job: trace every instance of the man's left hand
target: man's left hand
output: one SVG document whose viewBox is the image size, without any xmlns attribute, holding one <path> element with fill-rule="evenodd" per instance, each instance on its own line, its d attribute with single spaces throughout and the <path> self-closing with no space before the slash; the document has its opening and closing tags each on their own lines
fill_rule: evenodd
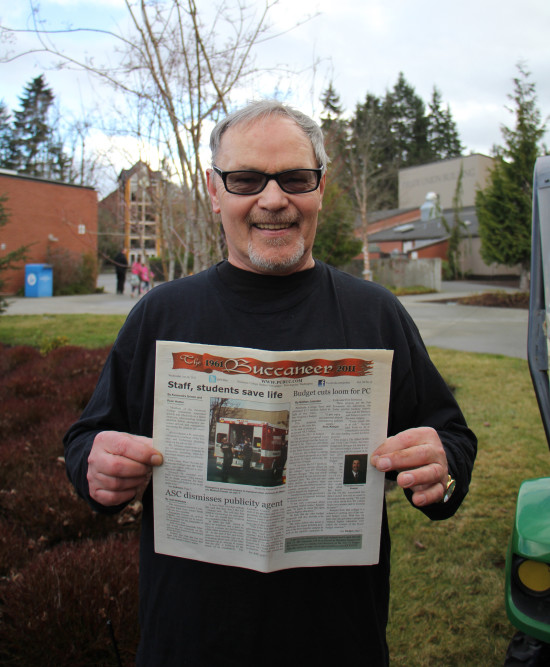
<svg viewBox="0 0 550 667">
<path fill-rule="evenodd" d="M 397 482 L 403 489 L 409 489 L 413 492 L 412 501 L 416 506 L 421 507 L 440 502 L 444 496 L 448 474 L 448 467 L 446 454 L 438 434 L 432 427 L 420 427 L 406 430 L 394 436 L 388 437 L 384 442 L 373 454 L 370 463 L 382 472 L 398 471 Z"/>
</svg>

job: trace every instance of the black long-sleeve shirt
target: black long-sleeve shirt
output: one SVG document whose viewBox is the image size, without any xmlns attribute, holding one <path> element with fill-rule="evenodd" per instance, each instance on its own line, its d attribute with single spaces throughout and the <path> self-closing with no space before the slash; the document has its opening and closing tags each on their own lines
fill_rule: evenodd
<svg viewBox="0 0 550 667">
<path fill-rule="evenodd" d="M 389 436 L 418 425 L 435 427 L 446 450 L 450 471 L 458 483 L 449 503 L 432 505 L 421 510 L 432 519 L 444 519 L 455 513 L 467 492 L 476 451 L 476 438 L 467 427 L 455 400 L 429 358 L 416 327 L 397 299 L 379 285 L 354 278 L 318 262 L 312 269 L 282 277 L 253 274 L 223 262 L 202 273 L 159 286 L 136 305 L 119 334 L 88 407 L 65 437 L 67 471 L 79 494 L 100 511 L 113 512 L 121 508 L 103 508 L 90 498 L 86 477 L 88 457 L 95 435 L 102 430 L 118 430 L 146 436 L 152 436 L 154 382 L 155 340 L 167 340 L 279 350 L 350 348 L 394 349 L 388 429 Z M 388 613 L 390 540 L 385 509 L 383 514 L 379 564 L 361 567 L 296 568 L 268 574 L 160 555 L 154 553 L 152 496 L 150 487 L 144 497 L 140 560 L 140 620 L 142 632 L 137 665 L 199 665 L 204 666 L 294 664 L 331 665 L 342 658 L 345 645 L 346 660 L 376 666 L 389 662 L 385 636 Z"/>
</svg>

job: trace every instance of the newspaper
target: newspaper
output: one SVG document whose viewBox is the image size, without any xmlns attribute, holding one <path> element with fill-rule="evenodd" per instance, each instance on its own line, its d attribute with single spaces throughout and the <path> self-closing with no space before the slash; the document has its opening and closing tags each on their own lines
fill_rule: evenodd
<svg viewBox="0 0 550 667">
<path fill-rule="evenodd" d="M 164 464 L 153 472 L 155 547 L 157 553 L 267 572 L 288 568 L 336 565 L 366 565 L 378 562 L 383 499 L 384 475 L 369 464 L 369 456 L 386 437 L 392 355 L 389 350 L 316 350 L 281 352 L 159 341 L 156 352 L 154 446 L 164 455 Z"/>
</svg>

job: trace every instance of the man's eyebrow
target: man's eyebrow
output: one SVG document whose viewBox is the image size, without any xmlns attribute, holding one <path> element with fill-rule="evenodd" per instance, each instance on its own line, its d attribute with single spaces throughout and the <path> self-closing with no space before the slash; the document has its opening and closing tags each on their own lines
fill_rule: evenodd
<svg viewBox="0 0 550 667">
<path fill-rule="evenodd" d="M 248 165 L 233 167 L 229 169 L 220 166 L 219 164 L 215 163 L 215 166 L 219 168 L 220 170 L 225 172 L 238 171 L 253 171 L 261 173 L 265 173 L 262 170 L 254 166 L 248 166 Z"/>
<path fill-rule="evenodd" d="M 225 169 L 218 167 L 223 171 L 252 171 L 264 174 L 273 174 L 280 173 L 288 171 L 303 170 L 311 170 L 317 168 L 305 166 L 298 166 L 288 167 L 284 169 L 275 171 L 265 171 L 255 166 L 240 166 L 229 169 Z"/>
</svg>

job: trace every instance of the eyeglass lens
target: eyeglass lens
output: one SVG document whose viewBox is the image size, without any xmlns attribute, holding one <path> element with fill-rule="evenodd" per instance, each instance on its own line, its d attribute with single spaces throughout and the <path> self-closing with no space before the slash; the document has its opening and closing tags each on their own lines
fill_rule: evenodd
<svg viewBox="0 0 550 667">
<path fill-rule="evenodd" d="M 292 170 L 278 175 L 274 177 L 281 188 L 286 192 L 290 194 L 296 194 L 308 192 L 316 189 L 318 185 L 318 174 L 314 171 L 305 169 L 303 170 Z M 265 186 L 269 177 L 259 172 L 243 171 L 237 172 L 231 172 L 226 175 L 226 187 L 228 191 L 237 194 L 255 194 L 260 192 Z"/>
</svg>

